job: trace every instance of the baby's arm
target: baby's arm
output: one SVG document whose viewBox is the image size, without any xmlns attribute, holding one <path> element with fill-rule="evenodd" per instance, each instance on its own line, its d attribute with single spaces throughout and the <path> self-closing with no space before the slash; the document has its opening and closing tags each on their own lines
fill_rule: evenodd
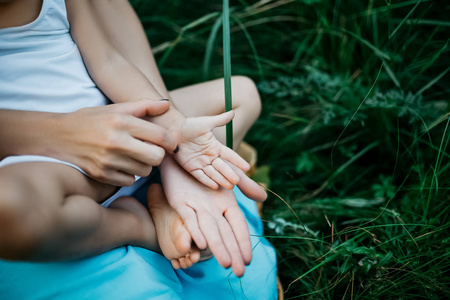
<svg viewBox="0 0 450 300">
<path fill-rule="evenodd" d="M 71 0 L 66 2 L 71 34 L 79 49 L 87 69 L 90 75 L 96 84 L 109 99 L 115 103 L 133 101 L 143 99 L 160 100 L 163 98 L 143 74 L 123 57 L 114 47 L 103 31 L 100 25 L 96 19 L 92 2 L 88 0 Z"/>
</svg>

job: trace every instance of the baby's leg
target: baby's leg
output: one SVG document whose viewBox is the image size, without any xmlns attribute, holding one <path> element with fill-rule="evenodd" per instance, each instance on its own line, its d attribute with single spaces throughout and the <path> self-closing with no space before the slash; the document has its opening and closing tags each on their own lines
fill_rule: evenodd
<svg viewBox="0 0 450 300">
<path fill-rule="evenodd" d="M 142 245 L 148 248 L 155 247 L 156 241 L 150 218 L 146 219 L 132 211 L 118 208 L 107 209 L 96 203 L 106 198 L 114 192 L 116 188 L 102 184 L 90 179 L 73 168 L 62 164 L 45 162 L 24 162 L 5 166 L 0 169 L 0 258 L 19 260 L 47 261 L 51 260 L 72 259 L 95 255 L 125 244 L 133 244 Z"/>
<path fill-rule="evenodd" d="M 177 89 L 171 92 L 170 95 L 177 108 L 187 117 L 193 117 L 209 115 L 216 115 L 225 112 L 224 83 L 223 79 L 219 79 Z M 234 150 L 238 148 L 245 135 L 259 116 L 261 109 L 261 104 L 259 95 L 256 87 L 252 80 L 246 77 L 240 76 L 232 76 L 232 93 L 233 109 L 236 113 L 233 122 Z M 218 140 L 224 144 L 226 138 L 225 127 L 215 129 L 214 133 Z"/>
<path fill-rule="evenodd" d="M 191 237 L 181 218 L 169 204 L 165 196 L 161 185 L 157 184 L 151 184 L 148 190 L 148 205 L 156 230 L 159 246 L 164 256 L 171 261 L 172 265 L 175 269 L 190 267 L 200 259 L 200 250 L 193 245 Z"/>
</svg>

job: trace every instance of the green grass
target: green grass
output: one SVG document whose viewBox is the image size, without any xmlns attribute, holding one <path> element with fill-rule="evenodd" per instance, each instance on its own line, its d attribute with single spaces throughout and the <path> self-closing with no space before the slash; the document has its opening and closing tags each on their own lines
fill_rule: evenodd
<svg viewBox="0 0 450 300">
<path fill-rule="evenodd" d="M 269 188 L 284 200 L 272 194 L 265 206 L 266 235 L 277 249 L 279 274 L 284 286 L 286 299 L 442 299 L 450 296 L 450 141 L 449 26 L 450 3 L 446 1 L 336 0 L 294 0 L 256 1 L 243 0 L 230 2 L 232 73 L 249 76 L 257 83 L 263 102 L 263 113 L 245 140 L 258 149 L 260 167 L 256 178 L 269 184 Z M 221 34 L 222 1 L 167 1 L 162 3 L 134 0 L 133 4 L 142 20 L 168 87 L 172 88 L 223 76 L 223 52 Z"/>
</svg>

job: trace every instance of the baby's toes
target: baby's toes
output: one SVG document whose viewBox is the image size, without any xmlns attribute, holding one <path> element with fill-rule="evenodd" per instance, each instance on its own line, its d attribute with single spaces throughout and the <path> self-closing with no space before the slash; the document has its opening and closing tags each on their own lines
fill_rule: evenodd
<svg viewBox="0 0 450 300">
<path fill-rule="evenodd" d="M 192 239 L 188 231 L 180 219 L 180 221 L 178 229 L 174 242 L 175 249 L 178 251 L 179 255 L 183 256 L 184 255 L 190 251 L 192 242 Z"/>
<path fill-rule="evenodd" d="M 198 262 L 200 260 L 201 254 L 200 250 L 199 249 L 195 247 L 195 249 L 192 249 L 192 250 L 189 257 L 191 261 L 193 264 Z"/>
<path fill-rule="evenodd" d="M 179 259 L 172 259 L 171 262 L 173 268 L 176 269 L 180 269 L 181 265 L 180 264 Z"/>
<path fill-rule="evenodd" d="M 187 257 L 181 257 L 183 258 L 179 258 L 179 260 L 181 268 L 186 269 L 193 265 L 192 264 L 189 258 Z"/>
<path fill-rule="evenodd" d="M 191 256 L 187 257 L 185 257 L 185 261 L 188 268 L 192 266 L 194 263 L 192 260 Z"/>
</svg>

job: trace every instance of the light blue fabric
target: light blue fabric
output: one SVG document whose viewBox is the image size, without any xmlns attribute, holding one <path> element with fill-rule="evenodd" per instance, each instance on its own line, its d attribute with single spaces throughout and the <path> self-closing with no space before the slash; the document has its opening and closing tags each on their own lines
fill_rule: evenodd
<svg viewBox="0 0 450 300">
<path fill-rule="evenodd" d="M 253 259 L 251 264 L 247 266 L 245 275 L 240 279 L 233 275 L 231 271 L 222 268 L 214 258 L 197 264 L 186 270 L 174 271 L 167 259 L 160 255 L 142 248 L 137 248 L 130 246 L 119 248 L 91 258 L 69 262 L 47 263 L 32 263 L 0 261 L 0 299 L 38 300 L 43 299 L 69 300 L 76 299 L 96 300 L 101 299 L 121 300 L 126 299 L 140 300 L 153 299 L 191 299 L 195 300 L 210 299 L 218 300 L 241 299 L 276 299 L 276 261 L 275 252 L 266 239 L 262 238 L 262 224 L 259 218 L 255 203 L 247 198 L 236 188 L 235 193 L 241 208 L 247 220 L 252 237 L 253 253 Z"/>
<path fill-rule="evenodd" d="M 276 268 L 276 257 L 274 249 L 266 239 L 262 237 L 263 233 L 263 227 L 255 202 L 244 196 L 237 187 L 234 191 L 240 207 L 247 220 L 249 228 L 253 250 L 253 258 L 251 264 L 246 267 L 245 275 L 240 279 L 233 274 L 231 270 L 222 268 L 214 258 L 205 262 L 199 263 L 188 269 L 176 271 L 183 287 L 183 299 L 208 299 L 221 300 L 236 299 L 240 300 L 249 299 L 277 299 L 276 280 L 277 269 Z"/>
</svg>

